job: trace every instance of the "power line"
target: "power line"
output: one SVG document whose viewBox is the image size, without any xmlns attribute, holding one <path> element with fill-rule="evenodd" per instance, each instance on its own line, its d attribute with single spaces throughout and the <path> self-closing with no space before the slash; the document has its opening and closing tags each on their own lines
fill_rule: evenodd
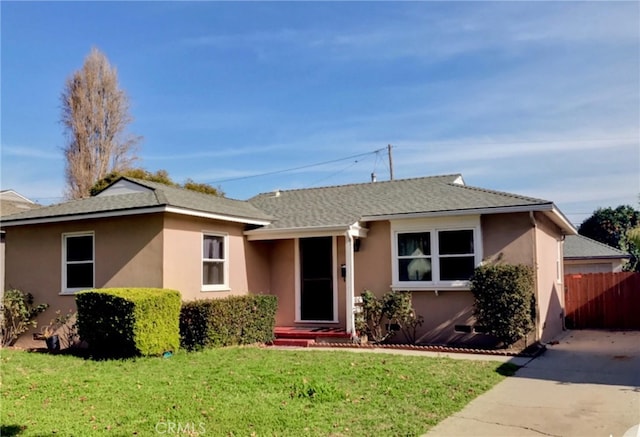
<svg viewBox="0 0 640 437">
<path fill-rule="evenodd" d="M 216 184 L 235 181 L 244 180 L 254 178 L 267 176 L 284 173 L 309 168 L 320 166 L 343 161 L 352 159 L 376 153 L 386 149 L 386 147 L 369 152 L 362 153 L 332 160 L 291 168 L 274 171 L 251 175 L 241 177 L 224 179 L 218 180 L 210 181 L 211 184 Z"/>
<path fill-rule="evenodd" d="M 337 171 L 332 173 L 327 176 L 320 179 L 312 183 L 307 185 L 307 187 L 311 187 L 315 186 L 320 183 L 337 175 L 344 172 L 357 164 L 361 162 L 357 160 L 356 160 L 351 163 L 350 163 L 345 167 Z"/>
</svg>

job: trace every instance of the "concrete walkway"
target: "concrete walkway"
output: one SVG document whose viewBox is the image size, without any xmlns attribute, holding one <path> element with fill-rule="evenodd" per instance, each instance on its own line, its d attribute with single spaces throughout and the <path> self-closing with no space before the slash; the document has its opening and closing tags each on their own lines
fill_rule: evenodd
<svg viewBox="0 0 640 437">
<path fill-rule="evenodd" d="M 525 364 L 514 377 L 508 378 L 469 404 L 461 411 L 446 419 L 431 430 L 427 435 L 431 437 L 452 436 L 567 436 L 640 437 L 636 432 L 640 419 L 640 332 L 617 332 L 584 330 L 567 332 L 541 356 Z"/>
</svg>

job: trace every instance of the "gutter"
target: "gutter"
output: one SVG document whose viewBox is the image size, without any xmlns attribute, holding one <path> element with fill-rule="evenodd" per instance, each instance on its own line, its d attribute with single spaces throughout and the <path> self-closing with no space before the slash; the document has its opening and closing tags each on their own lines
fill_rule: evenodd
<svg viewBox="0 0 640 437">
<path fill-rule="evenodd" d="M 530 213 L 537 211 L 547 213 L 550 219 L 564 231 L 566 235 L 577 235 L 578 233 L 576 229 L 558 208 L 551 202 L 547 203 L 534 205 L 522 205 L 495 207 L 489 207 L 449 210 L 390 214 L 378 215 L 368 215 L 361 218 L 362 222 L 421 218 L 472 215 L 477 215 L 498 214 L 523 212 Z"/>
<path fill-rule="evenodd" d="M 33 218 L 17 219 L 6 221 L 0 220 L 0 227 L 4 228 L 9 227 L 36 224 L 44 224 L 83 220 L 107 218 L 146 214 L 166 212 L 169 213 L 213 219 L 224 221 L 256 225 L 267 225 L 272 222 L 266 220 L 245 218 L 205 212 L 163 205 L 164 206 L 147 207 L 119 210 L 115 210 L 99 212 L 92 212 Z"/>
</svg>

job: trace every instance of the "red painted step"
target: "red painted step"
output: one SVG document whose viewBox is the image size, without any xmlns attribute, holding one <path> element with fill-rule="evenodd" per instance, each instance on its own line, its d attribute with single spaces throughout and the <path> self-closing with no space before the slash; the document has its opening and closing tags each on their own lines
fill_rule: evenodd
<svg viewBox="0 0 640 437">
<path fill-rule="evenodd" d="M 303 327 L 275 327 L 274 332 L 276 338 L 317 339 L 323 338 L 340 339 L 350 339 L 351 336 L 342 329 L 336 328 L 331 328 L 319 327 L 315 328 Z"/>
</svg>

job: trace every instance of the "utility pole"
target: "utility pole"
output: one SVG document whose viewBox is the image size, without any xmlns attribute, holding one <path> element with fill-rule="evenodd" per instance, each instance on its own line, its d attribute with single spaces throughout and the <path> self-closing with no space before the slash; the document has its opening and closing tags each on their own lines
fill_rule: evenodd
<svg viewBox="0 0 640 437">
<path fill-rule="evenodd" d="M 392 155 L 392 148 L 391 144 L 388 144 L 388 154 L 390 173 L 390 180 L 394 180 L 393 160 Z"/>
</svg>

